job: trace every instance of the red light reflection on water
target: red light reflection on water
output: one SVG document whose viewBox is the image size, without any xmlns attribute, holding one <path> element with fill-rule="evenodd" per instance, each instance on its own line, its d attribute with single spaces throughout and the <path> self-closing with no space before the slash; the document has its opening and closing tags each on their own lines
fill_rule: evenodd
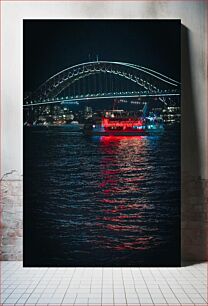
<svg viewBox="0 0 208 306">
<path fill-rule="evenodd" d="M 99 184 L 103 189 L 103 193 L 112 194 L 116 194 L 121 193 L 125 185 L 128 183 L 128 191 L 129 193 L 137 190 L 139 186 L 134 184 L 139 182 L 143 177 L 142 171 L 138 172 L 138 170 L 142 170 L 138 165 L 139 160 L 145 159 L 145 156 L 141 157 L 140 151 L 144 144 L 140 141 L 145 137 L 141 136 L 101 136 L 100 139 L 101 147 L 104 154 L 105 152 L 105 157 L 102 158 L 101 163 L 101 175 L 103 182 Z M 129 177 L 124 174 L 128 173 L 132 173 L 133 171 L 137 172 L 137 176 Z M 138 164 L 134 166 L 134 160 Z M 127 152 L 130 150 L 132 152 Z"/>
<path fill-rule="evenodd" d="M 108 213 L 114 213 L 119 212 L 126 211 L 128 207 L 128 210 L 137 210 L 141 209 L 145 210 L 153 208 L 152 207 L 152 205 L 142 204 L 134 203 L 136 204 L 127 203 L 126 204 L 124 199 L 123 202 L 125 204 L 121 204 L 122 200 L 116 200 L 105 199 L 101 200 L 102 203 L 106 203 L 116 205 L 115 208 L 111 207 L 107 208 L 108 209 L 103 210 L 103 212 Z"/>
<path fill-rule="evenodd" d="M 110 136 L 101 136 L 100 138 L 100 142 L 105 144 L 113 142 L 116 144 L 116 142 L 119 146 L 119 141 L 122 145 L 123 142 L 128 141 L 126 142 L 133 141 L 134 143 L 144 138 L 144 136 L 116 136 L 112 135 Z"/>
<path fill-rule="evenodd" d="M 148 215 L 148 211 L 153 207 L 138 196 L 141 186 L 147 180 L 145 168 L 148 162 L 148 154 L 146 154 L 147 144 L 144 136 L 104 136 L 100 138 L 100 148 L 102 153 L 102 157 L 100 165 L 100 177 L 102 181 L 99 186 L 101 190 L 100 209 L 101 214 L 97 218 L 97 226 L 101 227 L 108 233 L 106 237 L 97 240 L 106 248 L 110 248 L 116 250 L 145 250 L 158 243 L 157 239 L 152 236 L 148 235 L 148 230 L 145 226 Z M 151 232 L 158 231 L 155 227 Z"/>
<path fill-rule="evenodd" d="M 151 246 L 153 242 L 154 238 L 150 236 L 148 237 L 146 237 L 136 238 L 134 241 L 121 243 L 121 244 L 114 247 L 114 249 L 119 250 L 145 250 L 151 248 Z"/>
</svg>

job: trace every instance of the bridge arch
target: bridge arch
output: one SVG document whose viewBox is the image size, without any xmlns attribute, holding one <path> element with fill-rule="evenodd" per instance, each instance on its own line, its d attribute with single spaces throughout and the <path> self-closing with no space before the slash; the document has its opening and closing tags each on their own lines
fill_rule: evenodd
<svg viewBox="0 0 208 306">
<path fill-rule="evenodd" d="M 163 90 L 180 90 L 180 83 L 177 81 L 165 75 L 153 70 L 152 69 L 137 65 L 123 62 L 103 61 L 95 61 L 93 62 L 87 62 L 75 65 L 67 68 L 59 72 L 51 77 L 42 84 L 30 97 L 26 98 L 26 103 L 28 100 L 32 101 L 41 102 L 47 99 L 51 99 L 56 98 L 67 88 L 78 82 L 87 78 L 93 75 L 107 74 L 114 75 L 119 77 L 130 81 L 134 83 L 138 86 L 138 91 L 141 88 L 150 92 L 155 92 Z"/>
</svg>

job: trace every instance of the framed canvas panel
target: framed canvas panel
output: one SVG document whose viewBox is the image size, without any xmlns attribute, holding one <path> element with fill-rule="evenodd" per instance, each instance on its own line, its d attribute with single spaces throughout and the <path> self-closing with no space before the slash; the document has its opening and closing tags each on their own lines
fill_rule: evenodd
<svg viewBox="0 0 208 306">
<path fill-rule="evenodd" d="M 106 19 L 90 20 L 30 20 L 23 21 L 24 100 L 23 105 L 24 161 L 24 267 L 147 267 L 180 266 L 181 261 L 180 234 L 181 209 L 180 122 L 181 91 L 180 80 L 181 53 L 180 42 L 181 20 L 110 20 Z"/>
</svg>

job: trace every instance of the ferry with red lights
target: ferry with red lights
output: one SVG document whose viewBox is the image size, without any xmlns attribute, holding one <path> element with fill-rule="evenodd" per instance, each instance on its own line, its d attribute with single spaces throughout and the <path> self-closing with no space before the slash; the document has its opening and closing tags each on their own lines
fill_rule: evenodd
<svg viewBox="0 0 208 306">
<path fill-rule="evenodd" d="M 160 135 L 164 131 L 164 127 L 162 118 L 150 112 L 148 116 L 143 115 L 139 116 L 135 112 L 131 112 L 122 110 L 111 110 L 103 113 L 100 120 L 91 120 L 84 125 L 83 132 L 85 135 L 92 136 L 145 136 Z"/>
</svg>

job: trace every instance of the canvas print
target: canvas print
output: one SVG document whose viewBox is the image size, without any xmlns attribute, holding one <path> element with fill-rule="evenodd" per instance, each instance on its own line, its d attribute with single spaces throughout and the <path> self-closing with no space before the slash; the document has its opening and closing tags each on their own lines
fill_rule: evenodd
<svg viewBox="0 0 208 306">
<path fill-rule="evenodd" d="M 180 102 L 180 38 L 181 24 L 180 20 L 24 20 L 23 27 L 24 95 L 23 110 L 24 155 L 24 232 L 23 239 L 24 267 L 145 267 L 180 266 L 180 185 L 180 127 L 181 121 Z"/>
</svg>

